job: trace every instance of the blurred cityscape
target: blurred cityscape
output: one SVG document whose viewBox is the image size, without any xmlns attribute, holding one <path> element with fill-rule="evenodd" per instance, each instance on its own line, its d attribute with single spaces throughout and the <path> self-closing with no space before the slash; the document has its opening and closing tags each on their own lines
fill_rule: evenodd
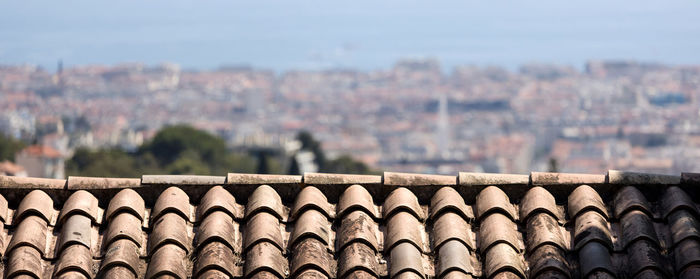
<svg viewBox="0 0 700 279">
<path fill-rule="evenodd" d="M 222 137 L 231 150 L 293 150 L 299 147 L 294 135 L 303 130 L 309 131 L 318 140 L 329 158 L 349 155 L 376 170 L 452 174 L 461 171 L 520 173 L 547 171 L 602 173 L 609 169 L 633 170 L 660 173 L 676 173 L 700 169 L 700 79 L 700 65 L 676 66 L 630 61 L 590 61 L 582 71 L 570 66 L 535 64 L 525 65 L 514 71 L 496 67 L 463 66 L 445 71 L 438 61 L 430 59 L 400 60 L 391 68 L 372 71 L 340 69 L 321 71 L 288 71 L 279 73 L 245 66 L 233 66 L 205 71 L 185 70 L 171 63 L 154 66 L 135 63 L 110 66 L 88 65 L 65 67 L 59 62 L 56 69 L 49 70 L 30 65 L 0 66 L 0 133 L 33 144 L 15 156 L 15 162 L 29 172 L 35 158 L 49 159 L 50 171 L 41 176 L 62 177 L 63 159 L 70 158 L 77 148 L 115 148 L 134 151 L 164 126 L 185 123 Z M 6 161 L 0 164 L 0 172 L 14 172 L 18 166 Z"/>
</svg>

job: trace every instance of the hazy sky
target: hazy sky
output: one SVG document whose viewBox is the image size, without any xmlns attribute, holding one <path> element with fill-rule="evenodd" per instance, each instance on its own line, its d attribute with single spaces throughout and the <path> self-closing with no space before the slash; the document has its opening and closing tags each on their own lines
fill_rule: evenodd
<svg viewBox="0 0 700 279">
<path fill-rule="evenodd" d="M 107 64 L 138 61 L 147 63 L 174 62 L 189 68 L 206 69 L 228 64 L 245 64 L 279 70 L 297 68 L 310 69 L 341 67 L 365 69 L 387 68 L 399 58 L 436 57 L 447 67 L 463 64 L 500 65 L 512 68 L 524 63 L 537 62 L 570 64 L 579 67 L 588 59 L 631 59 L 678 64 L 700 64 L 700 1 L 687 0 L 643 1 L 634 0 L 616 1 L 383 1 L 355 0 L 340 4 L 335 1 L 178 1 L 166 0 L 144 1 L 39 1 L 24 0 L 0 2 L 0 64 L 38 64 L 53 70 L 59 58 L 67 65 L 94 63 Z"/>
</svg>

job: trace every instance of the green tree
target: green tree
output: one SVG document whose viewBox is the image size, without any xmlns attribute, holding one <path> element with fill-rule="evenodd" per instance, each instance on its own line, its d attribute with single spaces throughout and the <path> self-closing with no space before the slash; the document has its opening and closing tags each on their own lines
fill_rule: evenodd
<svg viewBox="0 0 700 279">
<path fill-rule="evenodd" d="M 20 151 L 26 146 L 22 141 L 16 140 L 11 137 L 1 134 L 0 135 L 0 161 L 8 160 L 10 161 L 14 161 L 15 154 Z"/>
<path fill-rule="evenodd" d="M 371 174 L 372 172 L 368 166 L 362 162 L 354 159 L 348 155 L 342 155 L 337 158 L 329 161 L 326 167 L 326 171 L 332 173 L 358 174 Z"/>
<path fill-rule="evenodd" d="M 152 140 L 144 144 L 140 149 L 140 153 L 152 153 L 161 165 L 167 165 L 173 162 L 179 158 L 183 152 L 190 151 L 194 152 L 203 160 L 207 162 L 221 162 L 226 152 L 225 142 L 220 138 L 187 125 L 177 125 L 166 127 L 159 131 Z"/>
<path fill-rule="evenodd" d="M 300 141 L 302 145 L 301 149 L 304 150 L 311 151 L 314 155 L 314 161 L 318 167 L 320 171 L 325 171 L 326 158 L 324 153 L 321 147 L 321 143 L 314 139 L 310 132 L 302 130 L 298 133 L 296 138 Z"/>
<path fill-rule="evenodd" d="M 81 148 L 76 150 L 72 158 L 66 162 L 66 174 L 71 175 L 91 176 L 100 177 L 108 177 L 112 176 L 121 177 L 141 177 L 142 171 L 136 167 L 135 160 L 133 156 L 121 150 L 114 149 L 97 150 L 93 151 L 85 148 Z"/>
</svg>

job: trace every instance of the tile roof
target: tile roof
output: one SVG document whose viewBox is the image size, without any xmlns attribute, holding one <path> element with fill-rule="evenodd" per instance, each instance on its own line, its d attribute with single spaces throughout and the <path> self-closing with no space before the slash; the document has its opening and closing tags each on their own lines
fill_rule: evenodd
<svg viewBox="0 0 700 279">
<path fill-rule="evenodd" d="M 368 176 L 329 174 L 306 174 L 302 176 L 231 174 L 224 176 L 144 176 L 140 179 L 72 177 L 62 180 L 0 176 L 0 250 L 3 260 L 0 272 L 4 278 L 315 278 L 585 278 L 700 278 L 700 214 L 698 204 L 700 174 L 685 173 L 680 176 L 672 176 L 610 171 L 602 176 L 556 173 L 532 173 L 528 175 L 461 173 L 457 176 L 386 173 L 382 176 Z"/>
</svg>

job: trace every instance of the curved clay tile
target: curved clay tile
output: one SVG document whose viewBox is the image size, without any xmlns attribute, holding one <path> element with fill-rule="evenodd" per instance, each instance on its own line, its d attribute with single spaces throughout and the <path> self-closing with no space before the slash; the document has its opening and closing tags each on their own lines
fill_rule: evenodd
<svg viewBox="0 0 700 279">
<path fill-rule="evenodd" d="M 667 218 L 670 229 L 671 236 L 673 243 L 679 243 L 687 238 L 694 237 L 700 239 L 700 223 L 696 216 L 686 210 L 677 210 L 668 215 Z"/>
<path fill-rule="evenodd" d="M 251 276 L 260 271 L 266 271 L 274 273 L 274 275 L 285 279 L 289 273 L 287 262 L 280 249 L 274 245 L 268 242 L 260 242 L 252 247 L 246 254 L 245 267 L 245 276 L 247 277 Z"/>
<path fill-rule="evenodd" d="M 389 269 L 390 277 L 393 278 L 401 273 L 408 272 L 414 273 L 421 278 L 425 278 L 424 275 L 422 257 L 421 251 L 412 244 L 404 242 L 396 245 L 392 250 L 391 248 Z"/>
<path fill-rule="evenodd" d="M 680 279 L 695 279 L 700 278 L 700 264 L 696 265 L 693 265 L 688 267 L 681 272 L 679 276 Z"/>
<path fill-rule="evenodd" d="M 71 245 L 65 248 L 56 264 L 56 269 L 55 274 L 58 275 L 68 271 L 78 271 L 84 275 L 88 278 L 92 278 L 92 256 L 89 248 L 85 246 L 81 245 Z"/>
<path fill-rule="evenodd" d="M 442 187 L 435 193 L 431 199 L 430 208 L 430 218 L 434 218 L 438 215 L 445 211 L 453 211 L 461 215 L 464 219 L 469 220 L 473 220 L 474 216 L 471 208 L 467 206 L 464 200 L 458 192 L 454 188 L 450 187 Z"/>
<path fill-rule="evenodd" d="M 278 193 L 271 187 L 266 185 L 262 185 L 257 188 L 249 197 L 245 209 L 245 218 L 249 218 L 257 212 L 262 211 L 268 212 L 276 217 L 281 220 L 283 220 L 284 214 L 284 206 Z"/>
<path fill-rule="evenodd" d="M 65 222 L 62 228 L 58 243 L 57 242 L 56 253 L 60 253 L 67 245 L 76 244 L 82 245 L 88 249 L 91 247 L 91 240 L 92 230 L 90 217 L 87 217 L 83 215 L 70 215 Z"/>
<path fill-rule="evenodd" d="M 52 218 L 54 214 L 53 201 L 49 195 L 44 192 L 40 190 L 33 190 L 23 198 L 19 205 L 14 217 L 13 222 L 15 225 L 28 215 L 34 215 L 39 216 L 44 219 L 47 223 L 51 223 Z"/>
<path fill-rule="evenodd" d="M 370 246 L 373 250 L 378 251 L 378 244 L 377 235 L 378 227 L 373 218 L 363 211 L 353 211 L 345 216 L 342 220 L 339 228 L 336 234 L 336 241 L 338 245 L 336 249 L 338 251 L 342 250 L 347 245 L 353 242 L 360 241 Z"/>
<path fill-rule="evenodd" d="M 344 276 L 353 277 L 349 275 L 354 271 L 361 270 L 372 278 L 378 277 L 378 261 L 373 249 L 363 243 L 353 242 L 346 246 L 340 253 L 338 259 L 338 269 L 337 278 L 344 278 Z M 360 277 L 363 273 L 355 274 L 355 278 L 366 278 L 364 277 Z"/>
<path fill-rule="evenodd" d="M 683 240 L 682 242 L 676 244 L 674 249 L 673 249 L 675 257 L 675 267 L 677 272 L 683 271 L 685 269 L 689 266 L 695 264 L 700 264 L 700 240 L 691 238 Z"/>
<path fill-rule="evenodd" d="M 236 203 L 235 197 L 221 186 L 214 186 L 203 196 L 197 209 L 197 220 L 201 222 L 207 215 L 214 211 L 222 211 L 228 214 L 234 218 L 241 219 L 243 215 Z"/>
<path fill-rule="evenodd" d="M 8 219 L 9 209 L 7 200 L 3 197 L 5 196 L 0 195 L 0 222 L 5 223 Z"/>
<path fill-rule="evenodd" d="M 586 278 L 605 279 L 617 279 L 618 277 L 606 270 L 601 270 L 595 270 L 590 273 L 589 274 Z"/>
<path fill-rule="evenodd" d="M 611 275 L 615 274 L 608 248 L 603 244 L 599 242 L 589 242 L 580 249 L 578 253 L 581 272 L 581 277 L 590 278 L 595 271 L 602 271 Z M 602 272 L 597 275 L 606 276 Z"/>
<path fill-rule="evenodd" d="M 206 216 L 200 225 L 196 235 L 197 239 L 196 241 L 197 249 L 200 249 L 202 245 L 212 241 L 219 241 L 233 251 L 236 251 L 240 249 L 235 249 L 236 245 L 236 237 L 238 234 L 234 225 L 232 217 L 226 213 L 221 211 L 215 211 Z"/>
<path fill-rule="evenodd" d="M 296 276 L 297 279 L 325 279 L 330 278 L 321 272 L 313 269 L 308 269 L 304 271 L 303 271 Z"/>
<path fill-rule="evenodd" d="M 532 187 L 524 196 L 520 205 L 520 219 L 525 220 L 534 213 L 539 212 L 546 212 L 559 220 L 563 220 L 565 219 L 562 213 L 557 206 L 555 199 L 545 188 L 537 186 L 539 187 Z"/>
<path fill-rule="evenodd" d="M 248 220 L 244 229 L 243 246 L 244 251 L 246 251 L 252 246 L 260 242 L 266 241 L 272 244 L 282 250 L 284 246 L 283 245 L 280 227 L 279 219 L 275 216 L 266 212 L 260 212 Z"/>
<path fill-rule="evenodd" d="M 322 213 L 329 218 L 331 217 L 331 211 L 330 206 L 325 195 L 321 191 L 315 187 L 311 186 L 307 186 L 302 189 L 297 196 L 292 209 L 290 219 L 294 220 L 299 217 L 299 215 L 307 210 L 312 209 L 317 210 Z"/>
<path fill-rule="evenodd" d="M 145 206 L 144 201 L 142 197 L 135 191 L 131 189 L 125 189 L 118 192 L 110 201 L 106 211 L 106 219 L 109 220 L 116 214 L 123 211 L 128 212 L 138 217 L 140 220 L 144 220 Z"/>
<path fill-rule="evenodd" d="M 423 248 L 423 245 L 421 233 L 422 225 L 416 217 L 410 213 L 401 211 L 391 216 L 391 218 L 387 221 L 384 248 L 385 253 L 391 251 L 392 248 L 398 244 L 404 242 L 409 242 L 422 252 Z"/>
<path fill-rule="evenodd" d="M 121 266 L 116 266 L 104 271 L 99 278 L 111 278 L 130 279 L 136 279 L 137 277 L 132 271 L 125 267 Z"/>
<path fill-rule="evenodd" d="M 189 244 L 186 221 L 179 215 L 175 213 L 166 213 L 154 223 L 153 229 L 149 236 L 148 243 L 148 254 L 151 255 L 161 246 L 168 243 L 177 245 L 186 251 L 189 251 Z"/>
<path fill-rule="evenodd" d="M 405 271 L 395 275 L 392 279 L 423 279 L 424 277 L 415 272 L 411 270 L 407 270 Z"/>
<path fill-rule="evenodd" d="M 491 214 L 482 220 L 480 227 L 480 241 L 478 242 L 479 248 L 482 254 L 494 245 L 501 243 L 505 243 L 511 246 L 516 251 L 520 251 L 520 248 L 517 228 L 514 222 L 503 214 Z"/>
<path fill-rule="evenodd" d="M 118 239 L 110 244 L 106 251 L 101 264 L 100 273 L 105 274 L 102 278 L 116 278 L 114 277 L 105 276 L 108 272 L 122 274 L 122 269 L 126 269 L 136 277 L 139 272 L 139 265 L 140 261 L 139 256 L 140 254 L 138 246 L 130 240 L 124 239 Z"/>
<path fill-rule="evenodd" d="M 442 279 L 471 279 L 473 278 L 472 275 L 456 270 L 452 270 L 445 273 L 442 277 Z"/>
<path fill-rule="evenodd" d="M 515 210 L 513 206 L 510 202 L 508 196 L 499 188 L 494 186 L 490 186 L 483 189 L 478 195 L 476 199 L 476 214 L 479 219 L 483 219 L 486 215 L 492 212 L 500 212 L 507 216 L 513 220 L 516 220 L 516 215 Z"/>
<path fill-rule="evenodd" d="M 633 242 L 639 239 L 645 239 L 658 244 L 659 241 L 651 219 L 646 213 L 638 210 L 634 210 L 626 213 L 620 221 L 622 233 L 622 244 L 625 249 Z M 672 230 L 672 236 L 676 232 Z"/>
<path fill-rule="evenodd" d="M 363 210 L 367 212 L 368 214 L 374 218 L 378 217 L 377 211 L 372 198 L 371 194 L 363 187 L 359 185 L 352 185 L 345 190 L 341 196 L 336 209 L 337 213 L 335 218 L 341 218 L 350 211 L 357 209 Z"/>
<path fill-rule="evenodd" d="M 655 269 L 664 273 L 664 261 L 658 249 L 656 244 L 646 240 L 633 242 L 627 249 L 628 255 L 628 260 L 626 265 L 627 269 L 627 274 L 634 278 L 644 269 Z"/>
<path fill-rule="evenodd" d="M 233 277 L 227 274 L 222 271 L 213 269 L 210 269 L 203 272 L 197 277 L 195 278 L 202 279 L 228 279 L 233 278 Z"/>
<path fill-rule="evenodd" d="M 284 277 L 280 277 L 274 273 L 266 270 L 260 270 L 253 274 L 248 278 L 253 279 L 280 279 Z M 231 279 L 227 277 L 226 279 Z"/>
<path fill-rule="evenodd" d="M 596 211 L 587 211 L 576 218 L 574 230 L 574 249 L 578 250 L 591 241 L 597 241 L 612 250 L 613 246 L 611 238 L 611 235 L 606 218 Z"/>
<path fill-rule="evenodd" d="M 59 215 L 58 224 L 63 224 L 63 223 L 67 217 L 73 214 L 81 214 L 90 217 L 91 221 L 100 224 L 101 220 L 100 211 L 97 198 L 90 193 L 84 190 L 80 190 L 75 192 L 67 199 L 62 208 Z"/>
<path fill-rule="evenodd" d="M 343 279 L 375 279 L 379 277 L 371 273 L 364 270 L 354 270 L 346 275 Z M 337 277 L 340 278 L 342 277 Z"/>
<path fill-rule="evenodd" d="M 437 275 L 441 277 L 448 272 L 456 270 L 469 274 L 474 274 L 474 269 L 470 260 L 470 250 L 461 242 L 456 240 L 452 240 L 444 243 L 438 250 L 438 256 L 439 270 Z"/>
<path fill-rule="evenodd" d="M 569 278 L 570 268 L 566 259 L 564 256 L 564 251 L 557 246 L 545 244 L 530 252 L 528 259 L 530 270 L 530 278 L 534 278 L 540 275 L 544 274 L 544 272 L 554 270 L 560 273 L 559 277 Z"/>
<path fill-rule="evenodd" d="M 11 252 L 6 266 L 5 267 L 5 278 L 15 278 L 21 274 L 30 274 L 34 278 L 40 278 L 45 273 L 42 261 L 41 253 L 33 247 L 25 246 L 21 246 Z"/>
<path fill-rule="evenodd" d="M 112 218 L 109 222 L 103 238 L 103 246 L 106 247 L 112 242 L 118 239 L 128 239 L 134 242 L 139 247 L 141 247 L 143 242 L 143 234 L 141 224 L 141 220 L 135 215 L 128 213 L 121 213 Z"/>
<path fill-rule="evenodd" d="M 178 279 L 187 279 L 186 251 L 178 246 L 170 244 L 166 244 L 158 248 L 152 256 L 147 268 L 145 279 L 150 279 L 167 275 L 171 276 Z"/>
<path fill-rule="evenodd" d="M 527 220 L 527 239 L 526 243 L 527 251 L 532 251 L 541 245 L 547 244 L 554 245 L 563 250 L 568 250 L 568 243 L 564 237 L 564 233 L 563 228 L 559 226 L 559 223 L 551 215 L 542 213 L 529 217 Z"/>
<path fill-rule="evenodd" d="M 459 240 L 471 250 L 475 250 L 474 242 L 471 233 L 471 226 L 458 214 L 451 212 L 446 212 L 439 216 L 433 225 L 433 246 L 436 251 L 445 242 L 451 240 Z"/>
<path fill-rule="evenodd" d="M 223 271 L 232 278 L 235 277 L 236 262 L 236 258 L 231 248 L 219 242 L 211 242 L 204 245 L 201 249 L 197 256 L 197 260 L 194 274 L 201 275 L 204 271 L 213 269 Z"/>
<path fill-rule="evenodd" d="M 39 251 L 43 257 L 46 246 L 48 227 L 45 219 L 37 216 L 31 215 L 24 218 L 15 231 L 7 248 L 5 253 L 9 253 L 14 249 L 23 246 L 28 246 Z"/>
<path fill-rule="evenodd" d="M 424 220 L 424 214 L 422 209 L 415 194 L 409 190 L 405 188 L 401 187 L 393 190 L 385 200 L 383 206 L 383 218 L 387 218 L 399 211 L 405 211 L 410 213 L 420 220 Z"/>
<path fill-rule="evenodd" d="M 71 270 L 67 270 L 59 275 L 53 277 L 53 278 L 58 279 L 90 279 L 90 277 L 88 277 L 82 273 L 78 271 Z"/>
<path fill-rule="evenodd" d="M 578 215 L 584 211 L 589 210 L 595 210 L 601 213 L 607 220 L 608 216 L 607 210 L 599 194 L 591 187 L 586 185 L 583 185 L 576 188 L 568 197 L 568 214 L 570 218 L 574 218 Z"/>
<path fill-rule="evenodd" d="M 331 231 L 330 224 L 327 219 L 327 216 L 316 210 L 308 210 L 303 212 L 296 221 L 295 225 L 289 240 L 289 246 L 292 247 L 299 241 L 308 237 L 313 237 L 321 241 L 327 246 L 329 242 L 329 231 Z"/>
<path fill-rule="evenodd" d="M 697 214 L 698 210 L 696 206 L 686 192 L 680 188 L 676 186 L 672 186 L 667 188 L 664 194 L 661 199 L 661 205 L 663 214 L 663 218 L 665 218 L 674 211 L 679 209 L 684 208 L 692 212 Z"/>
<path fill-rule="evenodd" d="M 292 250 L 291 267 L 291 276 L 295 277 L 297 275 L 301 272 L 308 269 L 313 269 L 321 272 L 326 276 L 330 276 L 331 272 L 330 270 L 331 266 L 332 256 L 327 251 L 327 245 L 314 238 L 306 238 L 298 243 Z"/>
<path fill-rule="evenodd" d="M 564 274 L 557 270 L 546 270 L 541 272 L 535 277 L 531 277 L 529 278 L 540 279 L 570 279 L 571 277 Z"/>
<path fill-rule="evenodd" d="M 190 209 L 189 198 L 183 190 L 177 187 L 169 187 L 160 194 L 152 210 L 150 219 L 152 223 L 158 220 L 159 218 L 167 213 L 172 212 L 176 213 L 186 220 L 190 220 Z"/>
<path fill-rule="evenodd" d="M 631 210 L 639 210 L 646 213 L 650 216 L 652 216 L 651 207 L 644 195 L 636 188 L 632 186 L 628 186 L 621 189 L 616 195 L 614 201 L 614 213 L 616 218 L 620 219 L 626 213 Z"/>
<path fill-rule="evenodd" d="M 490 248 L 486 254 L 484 262 L 484 272 L 487 278 L 488 277 L 498 276 L 498 273 L 510 271 L 516 273 L 521 278 L 526 278 L 524 270 L 525 270 L 524 264 L 518 253 L 509 245 L 505 243 L 499 243 Z"/>
</svg>

